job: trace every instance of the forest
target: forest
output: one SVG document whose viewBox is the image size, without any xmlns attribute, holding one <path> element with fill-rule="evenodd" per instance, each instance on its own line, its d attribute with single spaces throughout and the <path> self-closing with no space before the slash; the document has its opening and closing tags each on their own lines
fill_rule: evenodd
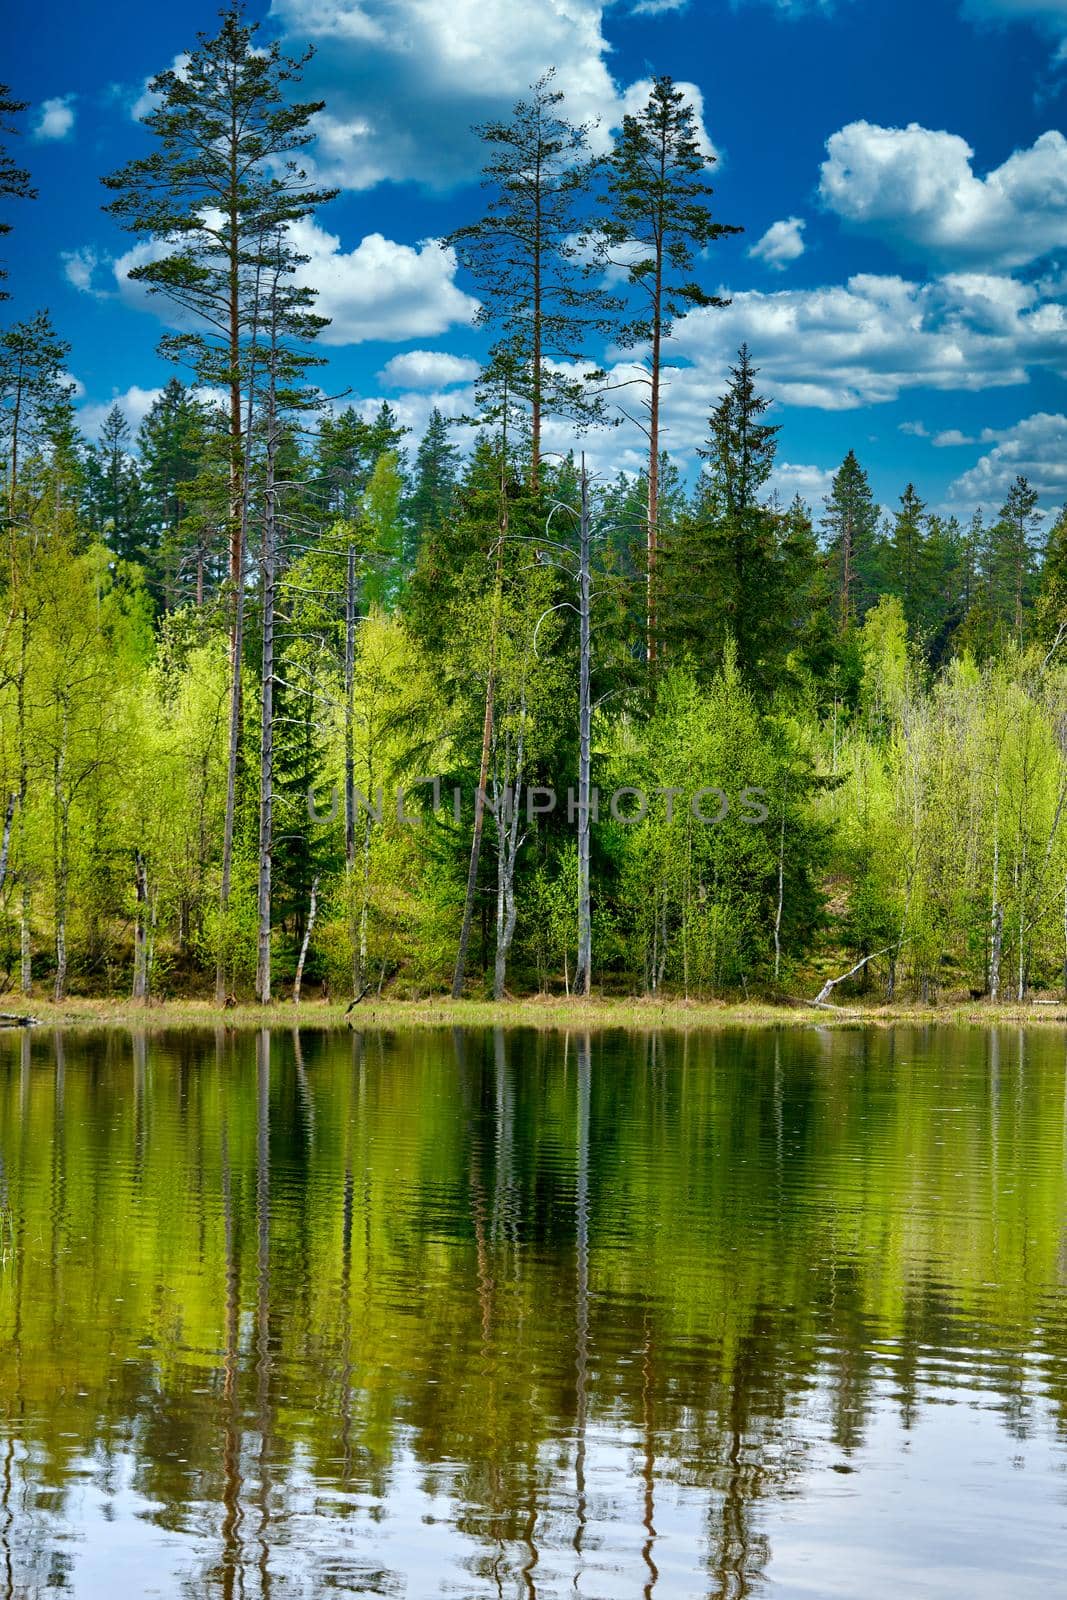
<svg viewBox="0 0 1067 1600">
<path fill-rule="evenodd" d="M 297 98 L 301 68 L 234 11 L 153 82 L 145 153 L 103 177 L 105 207 L 145 250 L 130 275 L 172 311 L 161 348 L 176 370 L 135 433 L 116 405 L 93 440 L 80 433 L 67 371 L 71 353 L 45 309 L 0 331 L 0 423 L 4 486 L 0 604 L 0 990 L 10 994 L 292 998 L 550 993 L 728 998 L 814 993 L 828 972 L 877 1000 L 1067 993 L 1067 510 L 1042 506 L 1026 478 L 964 522 L 930 509 L 916 483 L 880 507 L 858 452 L 848 451 L 822 504 L 781 503 L 771 483 L 781 430 L 753 348 L 741 347 L 722 393 L 707 395 L 707 436 L 695 481 L 671 459 L 660 420 L 677 319 L 716 308 L 714 244 L 745 221 L 720 221 L 690 102 L 663 76 L 599 157 L 548 73 L 505 120 L 483 126 L 484 208 L 447 239 L 476 288 L 489 341 L 473 414 L 457 426 L 436 410 L 417 439 L 390 409 L 323 392 L 315 289 L 301 278 L 300 228 L 333 198 L 301 165 L 323 103 Z M 32 214 L 33 176 L 21 163 L 17 89 L 2 89 L 4 233 Z M 621 416 L 637 422 L 647 446 L 644 471 L 594 471 Z M 630 353 L 633 378 L 620 385 L 589 356 L 597 341 Z M 696 814 L 691 796 L 721 794 L 718 821 Z"/>
</svg>

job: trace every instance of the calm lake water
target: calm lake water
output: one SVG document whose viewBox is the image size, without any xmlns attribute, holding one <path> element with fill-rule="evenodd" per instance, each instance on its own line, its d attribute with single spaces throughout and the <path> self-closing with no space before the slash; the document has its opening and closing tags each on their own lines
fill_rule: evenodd
<svg viewBox="0 0 1067 1600">
<path fill-rule="evenodd" d="M 626 1597 L 1019 1600 L 1062 1592 L 1067 1500 L 1067 1036 L 1061 1031 L 794 1029 L 659 1036 L 525 1032 L 0 1034 L 0 1596 L 147 1596 Z"/>
</svg>

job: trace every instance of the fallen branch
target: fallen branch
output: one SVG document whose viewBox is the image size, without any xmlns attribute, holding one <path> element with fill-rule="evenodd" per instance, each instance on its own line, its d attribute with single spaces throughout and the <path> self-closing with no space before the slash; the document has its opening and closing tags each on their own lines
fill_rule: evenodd
<svg viewBox="0 0 1067 1600">
<path fill-rule="evenodd" d="M 348 1005 L 344 1014 L 346 1019 L 351 1012 L 363 999 L 370 990 L 371 984 L 366 984 Z"/>
<path fill-rule="evenodd" d="M 40 1019 L 33 1016 L 2 1012 L 0 1016 L 0 1026 L 33 1026 L 40 1025 Z"/>
<path fill-rule="evenodd" d="M 828 1003 L 830 995 L 835 987 L 851 978 L 871 961 L 898 948 L 900 944 L 896 943 L 865 956 L 845 973 L 836 978 L 827 979 L 817 997 L 807 1003 L 814 1007 L 835 1011 L 841 1009 Z"/>
</svg>

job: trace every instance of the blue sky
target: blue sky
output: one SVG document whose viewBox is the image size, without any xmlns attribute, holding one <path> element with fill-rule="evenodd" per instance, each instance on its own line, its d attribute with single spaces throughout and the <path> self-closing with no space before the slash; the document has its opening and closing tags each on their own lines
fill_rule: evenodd
<svg viewBox="0 0 1067 1600">
<path fill-rule="evenodd" d="M 676 371 L 666 403 L 667 448 L 689 468 L 733 351 L 747 338 L 781 425 L 779 487 L 819 505 L 830 474 L 851 446 L 869 468 L 879 499 L 890 506 L 910 477 L 933 506 L 966 514 L 975 503 L 997 504 L 1016 471 L 1030 474 L 1049 510 L 1067 500 L 1067 148 L 1062 132 L 1067 88 L 1067 0 L 736 0 L 544 0 L 535 7 L 508 0 L 276 0 L 249 11 L 292 48 L 317 47 L 307 86 L 327 100 L 313 160 L 344 191 L 303 238 L 331 325 L 327 385 L 370 407 L 387 397 L 417 432 L 434 402 L 459 416 L 483 337 L 469 327 L 474 290 L 434 239 L 478 211 L 478 153 L 469 124 L 504 112 L 545 68 L 555 64 L 575 120 L 596 115 L 606 131 L 642 97 L 641 82 L 662 71 L 690 85 L 719 160 L 714 179 L 719 216 L 746 231 L 714 246 L 701 266 L 704 285 L 732 295 L 728 310 L 693 313 L 676 327 Z M 5 74 L 30 107 L 24 148 L 41 200 L 18 208 L 7 250 L 15 316 L 48 305 L 67 340 L 88 430 L 117 398 L 135 423 L 171 370 L 154 355 L 160 317 L 125 283 L 123 258 L 133 245 L 102 213 L 100 178 L 147 144 L 136 114 L 146 80 L 216 23 L 216 7 L 188 0 L 153 7 L 117 0 L 100 9 L 67 0 L 13 0 Z M 640 437 L 625 426 L 593 448 L 602 465 L 639 463 Z"/>
</svg>

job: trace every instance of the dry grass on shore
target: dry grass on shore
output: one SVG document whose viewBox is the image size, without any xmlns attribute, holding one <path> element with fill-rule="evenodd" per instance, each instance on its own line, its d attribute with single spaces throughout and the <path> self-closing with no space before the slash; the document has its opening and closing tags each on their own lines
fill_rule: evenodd
<svg viewBox="0 0 1067 1600">
<path fill-rule="evenodd" d="M 730 1026 L 827 1026 L 884 1025 L 894 1023 L 967 1025 L 1016 1024 L 1064 1024 L 1067 1020 L 1067 1004 L 1031 1002 L 993 1006 L 981 1001 L 947 1000 L 936 1006 L 847 1004 L 819 1009 L 802 1002 L 713 1002 L 676 999 L 535 997 L 498 1002 L 431 997 L 405 1000 L 365 1000 L 346 1016 L 347 1004 L 311 1000 L 296 1006 L 286 999 L 264 1007 L 252 1002 L 222 1009 L 209 1000 L 165 1000 L 144 1005 L 127 1000 L 72 997 L 58 1005 L 48 1000 L 0 999 L 0 1010 L 13 1017 L 30 1016 L 41 1025 L 51 1027 L 119 1027 L 151 1030 L 202 1027 L 293 1029 L 443 1027 L 514 1026 L 573 1029 L 685 1029 Z"/>
</svg>

